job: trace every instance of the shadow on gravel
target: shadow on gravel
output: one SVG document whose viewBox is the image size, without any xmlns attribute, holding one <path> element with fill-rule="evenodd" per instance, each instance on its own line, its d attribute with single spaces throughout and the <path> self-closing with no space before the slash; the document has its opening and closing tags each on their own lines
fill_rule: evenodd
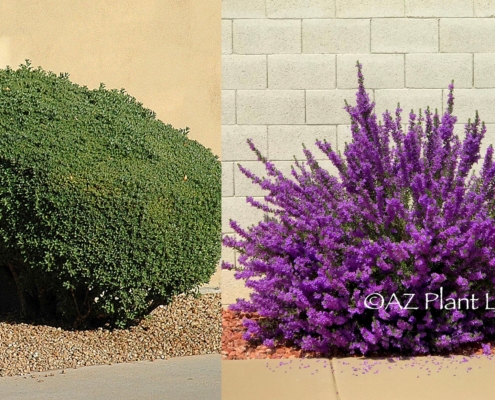
<svg viewBox="0 0 495 400">
<path fill-rule="evenodd" d="M 48 326 L 56 328 L 60 328 L 65 331 L 94 331 L 99 329 L 103 329 L 109 331 L 117 331 L 121 330 L 126 331 L 139 325 L 142 321 L 137 321 L 127 327 L 128 328 L 122 329 L 112 327 L 107 323 L 97 324 L 90 326 L 81 326 L 75 329 L 72 324 L 61 320 L 45 318 L 27 318 L 21 316 L 20 310 L 14 310 L 16 311 L 0 312 L 0 324 L 6 324 L 13 325 L 26 324 L 34 326 Z M 149 328 L 143 325 L 142 330 L 148 330 Z"/>
<path fill-rule="evenodd" d="M 0 265 L 0 324 L 4 323 L 13 325 L 18 324 L 27 324 L 35 326 L 39 325 L 55 327 L 68 331 L 81 331 L 94 330 L 101 328 L 112 331 L 119 329 L 111 327 L 109 323 L 104 323 L 104 319 L 89 326 L 79 326 L 76 330 L 71 323 L 63 321 L 54 317 L 49 317 L 29 318 L 21 316 L 21 304 L 14 279 L 8 268 Z M 139 325 L 140 321 L 136 321 L 130 325 L 126 329 Z M 162 304 L 166 306 L 168 304 Z"/>
</svg>

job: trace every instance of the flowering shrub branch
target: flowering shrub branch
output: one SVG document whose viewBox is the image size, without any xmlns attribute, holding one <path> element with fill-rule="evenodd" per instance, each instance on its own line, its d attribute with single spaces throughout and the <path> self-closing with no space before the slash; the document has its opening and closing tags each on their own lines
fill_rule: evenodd
<svg viewBox="0 0 495 400">
<path fill-rule="evenodd" d="M 358 62 L 358 89 L 356 106 L 345 106 L 351 118 L 352 142 L 346 145 L 343 155 L 335 151 L 329 143 L 318 141 L 317 146 L 332 162 L 339 172 L 336 178 L 320 166 L 309 150 L 305 149 L 306 162 L 292 166 L 292 177 L 286 177 L 248 140 L 249 145 L 266 167 L 267 178 L 260 178 L 241 166 L 240 170 L 268 193 L 263 204 L 248 197 L 249 203 L 272 217 L 245 230 L 232 220 L 230 224 L 239 237 L 226 236 L 223 244 L 239 251 L 237 278 L 245 280 L 246 286 L 253 289 L 249 300 L 240 299 L 230 309 L 248 312 L 258 312 L 263 318 L 258 321 L 245 320 L 246 338 L 261 339 L 265 345 L 272 346 L 278 342 L 289 341 L 305 350 L 327 353 L 332 347 L 363 354 L 386 349 L 416 354 L 452 349 L 463 343 L 482 341 L 495 333 L 495 314 L 487 304 L 494 299 L 495 269 L 495 166 L 493 162 L 493 147 L 489 145 L 479 177 L 469 172 L 480 158 L 480 144 L 487 130 L 477 115 L 465 125 L 465 138 L 462 143 L 453 133 L 456 118 L 453 114 L 453 81 L 449 88 L 447 109 L 442 117 L 427 108 L 423 115 L 410 112 L 407 132 L 402 131 L 399 105 L 393 117 L 387 110 L 383 115 L 383 122 L 378 122 L 364 84 L 361 66 Z M 467 309 L 443 307 L 441 298 L 426 305 L 423 299 L 441 290 L 445 298 L 456 300 L 474 297 L 487 303 Z M 367 298 L 377 292 L 385 299 L 407 296 L 416 299 L 413 309 L 397 302 L 381 307 L 367 307 Z M 233 265 L 223 262 L 223 269 L 234 269 Z"/>
</svg>

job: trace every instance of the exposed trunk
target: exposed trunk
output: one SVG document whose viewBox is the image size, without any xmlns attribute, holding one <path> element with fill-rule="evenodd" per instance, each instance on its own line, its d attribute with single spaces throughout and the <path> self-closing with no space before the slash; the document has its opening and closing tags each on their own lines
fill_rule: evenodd
<svg viewBox="0 0 495 400">
<path fill-rule="evenodd" d="M 12 264 L 8 263 L 7 265 L 14 279 L 16 286 L 19 299 L 21 306 L 21 315 L 24 317 L 28 316 L 29 312 L 28 311 L 28 307 L 26 299 L 24 292 L 20 286 L 19 284 L 19 280 L 17 272 L 15 268 Z"/>
<path fill-rule="evenodd" d="M 71 294 L 75 305 L 77 316 L 73 324 L 73 328 L 76 329 L 80 328 L 86 321 L 89 316 L 91 312 L 91 306 L 88 302 L 87 306 L 87 310 L 86 313 L 82 314 L 80 310 L 76 295 L 73 289 L 71 289 Z M 86 294 L 85 299 L 82 305 L 82 307 L 84 307 L 88 298 L 87 293 Z"/>
</svg>

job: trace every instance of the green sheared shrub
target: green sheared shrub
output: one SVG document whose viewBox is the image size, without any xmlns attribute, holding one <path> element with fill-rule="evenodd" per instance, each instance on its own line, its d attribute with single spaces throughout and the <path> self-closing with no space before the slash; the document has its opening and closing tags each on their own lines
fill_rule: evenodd
<svg viewBox="0 0 495 400">
<path fill-rule="evenodd" d="M 188 291 L 209 280 L 220 257 L 221 245 L 221 167 L 218 158 L 196 141 L 187 138 L 188 129 L 178 130 L 156 119 L 155 114 L 122 90 L 106 90 L 103 84 L 94 90 L 71 83 L 67 74 L 57 75 L 39 68 L 33 69 L 28 61 L 16 70 L 8 68 L 0 72 L 0 264 L 9 267 L 16 281 L 25 315 L 54 316 L 73 322 L 76 327 L 105 323 L 121 328 L 141 318 L 159 304 L 166 303 L 174 295 Z"/>
</svg>

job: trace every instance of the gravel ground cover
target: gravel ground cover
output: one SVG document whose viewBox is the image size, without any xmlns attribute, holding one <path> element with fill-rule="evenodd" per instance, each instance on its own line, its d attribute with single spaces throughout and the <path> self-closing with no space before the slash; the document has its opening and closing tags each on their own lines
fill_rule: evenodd
<svg viewBox="0 0 495 400">
<path fill-rule="evenodd" d="M 110 330 L 102 328 L 91 330 L 72 330 L 57 326 L 29 323 L 21 323 L 12 316 L 0 319 L 0 376 L 9 376 L 84 366 L 146 360 L 152 361 L 159 358 L 164 359 L 173 357 L 220 353 L 221 347 L 221 294 L 204 294 L 196 298 L 190 295 L 182 295 L 175 297 L 171 304 L 159 307 L 137 325 L 125 330 Z"/>
<path fill-rule="evenodd" d="M 318 358 L 349 357 L 350 355 L 337 350 L 330 354 L 325 356 L 315 352 L 307 352 L 290 345 L 278 345 L 272 349 L 257 343 L 244 340 L 242 336 L 246 330 L 241 322 L 245 318 L 259 320 L 261 317 L 255 313 L 234 312 L 228 309 L 222 309 L 222 348 L 221 352 L 223 360 L 264 359 L 282 359 L 305 358 Z M 470 356 L 479 355 L 483 354 L 481 344 L 473 344 L 471 345 L 463 346 L 453 351 L 443 355 L 459 355 Z M 369 356 L 371 357 L 400 357 L 400 354 L 391 353 L 389 354 L 375 354 Z M 495 342 L 492 342 L 491 351 L 495 355 Z"/>
<path fill-rule="evenodd" d="M 261 344 L 252 343 L 243 339 L 242 336 L 246 330 L 242 324 L 243 318 L 256 319 L 261 318 L 255 313 L 234 312 L 228 309 L 222 309 L 222 350 L 221 352 L 223 360 L 262 359 L 303 358 L 311 358 L 319 356 L 313 352 L 306 352 L 291 346 L 286 346 L 278 345 L 273 350 Z"/>
</svg>

